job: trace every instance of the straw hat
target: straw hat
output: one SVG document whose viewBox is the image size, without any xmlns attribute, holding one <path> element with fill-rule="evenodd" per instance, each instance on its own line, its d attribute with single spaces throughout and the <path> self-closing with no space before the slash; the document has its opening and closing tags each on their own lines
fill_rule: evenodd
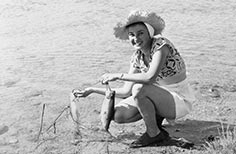
<svg viewBox="0 0 236 154">
<path fill-rule="evenodd" d="M 116 26 L 114 28 L 114 34 L 116 38 L 123 40 L 128 40 L 128 34 L 126 30 L 126 27 L 131 24 L 139 22 L 142 22 L 150 24 L 154 29 L 154 35 L 161 34 L 161 33 L 165 26 L 165 22 L 164 21 L 160 16 L 156 15 L 157 14 L 153 12 L 149 12 L 141 10 L 133 10 L 135 11 L 131 11 L 127 19 L 123 22 L 118 22 Z"/>
</svg>

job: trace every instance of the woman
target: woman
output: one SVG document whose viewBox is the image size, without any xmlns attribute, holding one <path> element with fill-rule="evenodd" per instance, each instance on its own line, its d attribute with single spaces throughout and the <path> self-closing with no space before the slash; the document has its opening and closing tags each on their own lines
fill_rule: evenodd
<svg viewBox="0 0 236 154">
<path fill-rule="evenodd" d="M 126 21 L 122 23 L 118 23 L 114 29 L 114 36 L 122 40 L 129 40 L 135 51 L 131 58 L 130 68 L 128 73 L 110 73 L 104 74 L 101 78 L 103 83 L 119 80 L 125 81 L 123 88 L 116 88 L 112 89 L 116 92 L 116 97 L 124 98 L 122 101 L 115 105 L 114 121 L 118 123 L 128 123 L 137 121 L 143 119 L 146 126 L 146 132 L 138 139 L 131 144 L 131 147 L 141 147 L 150 145 L 150 144 L 162 141 L 168 137 L 168 133 L 161 127 L 162 122 L 164 118 L 175 120 L 184 116 L 191 110 L 191 103 L 192 99 L 191 94 L 188 89 L 188 85 L 186 81 L 186 69 L 184 61 L 172 43 L 166 38 L 162 37 L 161 33 L 165 26 L 164 20 L 153 12 L 151 13 L 144 11 L 137 10 L 130 13 Z M 82 91 L 75 91 L 76 95 L 80 97 L 86 97 L 92 93 L 105 94 L 105 89 L 93 87 L 89 87 Z"/>
</svg>

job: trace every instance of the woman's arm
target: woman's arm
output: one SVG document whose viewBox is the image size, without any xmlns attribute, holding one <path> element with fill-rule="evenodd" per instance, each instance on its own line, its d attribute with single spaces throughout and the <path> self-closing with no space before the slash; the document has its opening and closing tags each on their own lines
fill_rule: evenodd
<svg viewBox="0 0 236 154">
<path fill-rule="evenodd" d="M 119 88 L 112 88 L 116 93 L 116 97 L 123 98 L 125 98 L 131 95 L 132 85 L 133 87 L 134 82 L 129 81 L 125 81 L 123 87 Z M 82 97 L 86 97 L 91 94 L 93 93 L 102 94 L 100 95 L 105 95 L 105 93 L 106 89 L 104 88 L 93 87 L 89 87 L 84 90 L 80 92 L 78 92 L 81 98 Z M 130 67 L 128 74 L 132 74 L 137 73 L 137 71 L 131 64 Z M 115 74 L 118 76 L 119 76 L 122 74 L 120 73 Z"/>
<path fill-rule="evenodd" d="M 150 63 L 150 67 L 148 71 L 149 72 L 144 73 L 132 74 L 123 74 L 119 80 L 128 81 L 136 82 L 141 83 L 149 83 L 155 80 L 159 73 L 166 60 L 166 58 L 169 52 L 169 48 L 167 46 L 163 46 L 162 48 L 155 52 L 152 58 L 152 62 Z"/>
<path fill-rule="evenodd" d="M 127 81 L 125 81 L 124 86 L 120 88 L 110 88 L 115 91 L 116 95 L 114 96 L 121 98 L 125 98 L 129 96 L 131 91 L 130 88 L 131 90 L 131 82 Z M 106 89 L 104 88 L 93 87 L 89 87 L 88 90 L 92 92 L 90 93 L 95 93 L 103 95 L 105 95 L 105 93 Z"/>
<path fill-rule="evenodd" d="M 113 89 L 116 91 L 116 97 L 123 98 L 125 98 L 131 95 L 132 89 L 133 86 L 135 82 L 129 81 L 125 81 L 124 86 L 121 88 L 117 88 Z M 128 74 L 134 74 L 138 73 L 137 69 L 132 66 L 132 65 L 131 63 L 130 68 Z M 123 77 L 123 74 L 122 75 Z"/>
</svg>

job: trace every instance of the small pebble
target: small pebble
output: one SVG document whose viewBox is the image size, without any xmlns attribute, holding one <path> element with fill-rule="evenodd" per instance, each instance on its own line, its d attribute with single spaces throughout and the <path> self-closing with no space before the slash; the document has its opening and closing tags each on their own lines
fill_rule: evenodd
<svg viewBox="0 0 236 154">
<path fill-rule="evenodd" d="M 228 90 L 226 91 L 232 92 L 236 92 L 236 86 L 235 85 L 226 89 Z"/>
<path fill-rule="evenodd" d="M 211 98 L 212 97 L 220 97 L 220 94 L 219 90 L 218 90 L 214 88 L 210 88 L 209 90 Z"/>
<path fill-rule="evenodd" d="M 11 139 L 7 142 L 10 144 L 14 144 L 18 143 L 18 139 L 14 138 Z"/>
<path fill-rule="evenodd" d="M 74 145 L 77 145 L 82 141 L 78 139 L 73 139 L 75 140 L 71 140 L 70 143 Z"/>
<path fill-rule="evenodd" d="M 177 129 L 174 131 L 179 132 L 180 132 L 180 129 Z"/>
<path fill-rule="evenodd" d="M 9 130 L 9 127 L 7 126 L 0 126 L 0 135 L 1 135 L 5 133 Z"/>
</svg>

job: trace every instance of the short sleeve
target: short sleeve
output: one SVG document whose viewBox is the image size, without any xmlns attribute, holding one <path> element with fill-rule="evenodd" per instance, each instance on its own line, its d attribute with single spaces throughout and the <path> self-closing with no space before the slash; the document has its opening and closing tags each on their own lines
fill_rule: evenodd
<svg viewBox="0 0 236 154">
<path fill-rule="evenodd" d="M 154 53 L 158 50 L 162 48 L 163 46 L 167 44 L 167 41 L 164 39 L 166 38 L 160 37 L 157 38 L 156 37 L 153 43 L 152 50 L 150 50 Z"/>
</svg>

